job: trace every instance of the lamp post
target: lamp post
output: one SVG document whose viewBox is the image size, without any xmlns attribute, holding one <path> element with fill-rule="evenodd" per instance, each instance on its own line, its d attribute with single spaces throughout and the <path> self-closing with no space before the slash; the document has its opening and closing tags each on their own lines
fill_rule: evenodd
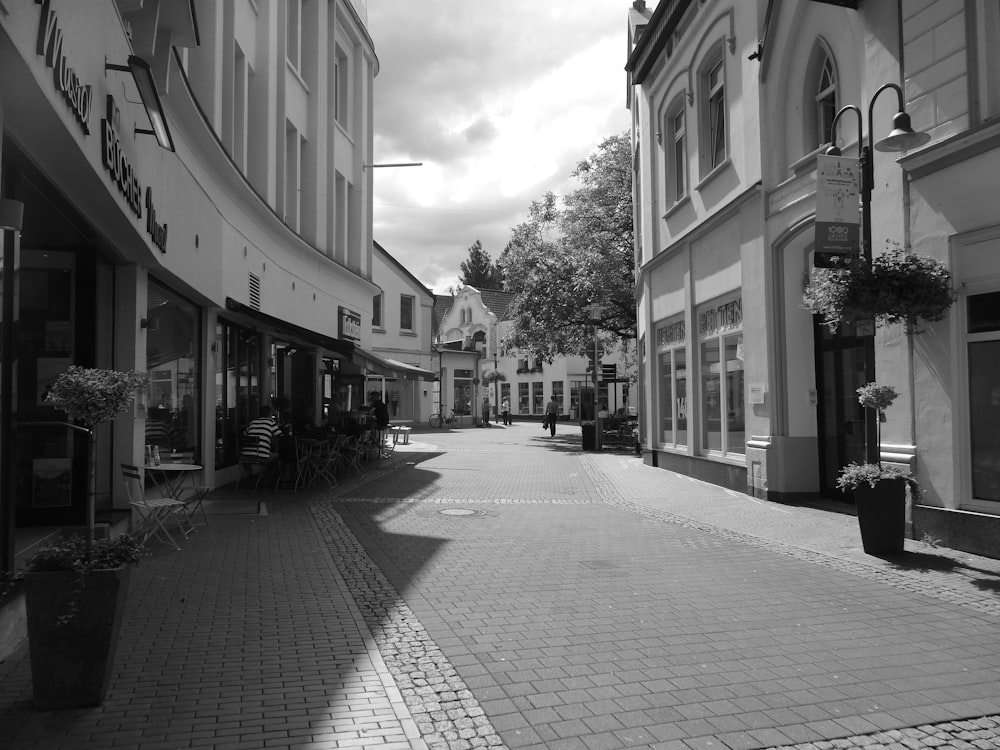
<svg viewBox="0 0 1000 750">
<path fill-rule="evenodd" d="M 862 242 L 861 252 L 865 262 L 870 264 L 872 260 L 871 200 L 874 184 L 874 164 L 872 151 L 897 152 L 925 145 L 931 138 L 930 134 L 913 131 L 909 115 L 905 111 L 903 92 L 895 83 L 885 83 L 876 90 L 869 103 L 867 115 L 867 144 L 860 146 L 859 163 L 861 174 L 860 194 L 861 198 Z M 879 96 L 888 89 L 894 90 L 897 96 L 898 112 L 893 118 L 893 129 L 886 138 L 874 144 L 873 113 L 875 104 Z M 880 463 L 880 449 L 878 435 L 877 410 L 864 408 L 865 420 L 865 462 Z M 859 144 L 862 144 L 862 110 L 854 105 L 846 105 L 838 111 L 831 125 L 831 144 L 826 150 L 827 155 L 840 157 L 841 151 L 836 145 L 836 127 L 842 115 L 849 111 L 857 115 Z M 865 383 L 876 382 L 874 329 L 865 338 Z"/>
<path fill-rule="evenodd" d="M 593 326 L 593 346 L 592 369 L 593 398 L 592 405 L 594 412 L 595 435 L 594 444 L 595 450 L 601 450 L 601 422 L 597 405 L 598 389 L 597 357 L 598 347 L 598 323 L 600 322 L 603 311 L 603 306 L 595 303 L 590 305 L 585 308 L 587 312 L 589 320 Z"/>
</svg>

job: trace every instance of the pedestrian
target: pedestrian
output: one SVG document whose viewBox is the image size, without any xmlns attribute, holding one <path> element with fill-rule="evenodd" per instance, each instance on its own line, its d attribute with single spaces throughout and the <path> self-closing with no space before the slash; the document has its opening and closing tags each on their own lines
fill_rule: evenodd
<svg viewBox="0 0 1000 750">
<path fill-rule="evenodd" d="M 261 460 L 268 460 L 276 454 L 277 448 L 277 441 L 283 432 L 272 414 L 272 407 L 264 404 L 260 409 L 260 416 L 250 422 L 244 431 L 244 435 L 253 440 L 253 445 L 244 445 L 241 451 L 241 458 Z"/>
<path fill-rule="evenodd" d="M 559 411 L 559 404 L 555 394 L 553 394 L 546 408 L 546 413 L 545 418 L 550 432 L 550 436 L 554 436 L 556 433 L 556 423 Z"/>
<path fill-rule="evenodd" d="M 510 412 L 510 401 L 508 397 L 502 399 L 501 410 L 504 425 L 511 425 Z"/>
</svg>

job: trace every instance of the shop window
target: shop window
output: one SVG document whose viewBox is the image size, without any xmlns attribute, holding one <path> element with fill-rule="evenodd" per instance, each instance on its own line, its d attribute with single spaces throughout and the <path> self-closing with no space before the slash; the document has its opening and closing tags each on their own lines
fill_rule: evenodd
<svg viewBox="0 0 1000 750">
<path fill-rule="evenodd" d="M 556 381 L 552 381 L 552 394 L 560 405 L 561 409 L 564 401 L 564 383 L 561 379 Z"/>
<path fill-rule="evenodd" d="M 543 382 L 531 382 L 532 400 L 532 414 L 541 414 L 544 410 L 544 403 Z"/>
<path fill-rule="evenodd" d="M 160 453 L 195 460 L 201 460 L 199 410 L 201 401 L 198 351 L 199 347 L 200 313 L 199 308 L 165 287 L 151 280 L 148 284 L 146 319 L 146 367 L 149 378 L 145 442 L 149 446 L 158 446 Z"/>
<path fill-rule="evenodd" d="M 981 500 L 1000 501 L 1000 386 L 996 377 L 996 366 L 1000 359 L 1000 292 L 969 296 L 967 304 L 968 334 L 968 367 L 972 496 Z"/>
<path fill-rule="evenodd" d="M 676 447 L 686 446 L 688 442 L 687 427 L 688 411 L 687 392 L 686 337 L 686 326 L 682 315 L 656 326 L 656 345 L 659 352 L 659 408 L 660 440 L 665 445 Z"/>
<path fill-rule="evenodd" d="M 257 335 L 250 330 L 221 319 L 216 324 L 215 344 L 216 382 L 215 405 L 215 461 L 216 469 L 235 464 L 238 456 L 238 439 L 248 422 L 257 416 L 260 402 L 259 343 Z"/>
<path fill-rule="evenodd" d="M 727 455 L 745 455 L 745 398 L 743 334 L 733 329 L 742 327 L 742 304 L 740 298 L 704 306 L 698 309 L 700 392 L 700 447 L 702 451 Z"/>
<path fill-rule="evenodd" d="M 518 414 L 529 414 L 529 384 L 525 382 L 518 383 Z"/>
</svg>

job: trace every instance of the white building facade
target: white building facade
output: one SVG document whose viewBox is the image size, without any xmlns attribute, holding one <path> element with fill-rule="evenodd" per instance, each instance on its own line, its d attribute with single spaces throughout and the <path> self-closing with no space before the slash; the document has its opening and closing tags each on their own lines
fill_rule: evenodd
<svg viewBox="0 0 1000 750">
<path fill-rule="evenodd" d="M 640 264 L 640 327 L 646 353 L 640 370 L 649 460 L 763 497 L 846 499 L 834 485 L 841 466 L 864 459 L 865 417 L 854 390 L 866 381 L 866 332 L 849 323 L 832 333 L 802 307 L 802 291 L 814 262 L 817 156 L 825 150 L 835 114 L 846 105 L 855 105 L 863 116 L 841 116 L 835 138 L 845 156 L 858 157 L 861 145 L 887 137 L 899 105 L 890 84 L 899 86 L 914 129 L 931 134 L 931 143 L 910 153 L 874 153 L 872 253 L 901 246 L 944 262 L 952 273 L 958 300 L 945 319 L 912 336 L 895 326 L 875 330 L 875 378 L 901 393 L 881 424 L 880 460 L 909 469 L 921 488 L 911 499 L 909 519 L 915 539 L 927 535 L 953 547 L 1000 557 L 999 397 L 989 372 L 1000 359 L 1000 233 L 994 208 L 1000 162 L 997 40 L 1000 10 L 994 2 L 914 0 L 883 3 L 846 0 L 733 3 L 663 0 L 652 14 L 638 2 L 629 15 L 636 161 L 637 253 Z M 717 155 L 713 98 L 718 92 L 715 49 L 724 59 L 729 202 L 719 215 L 704 201 L 716 175 L 703 173 Z M 728 420 L 738 420 L 740 410 L 728 407 L 742 390 L 744 435 L 731 422 L 714 444 L 710 438 L 717 418 L 711 395 L 718 390 Z M 709 302 L 705 319 L 701 301 L 728 286 L 740 286 L 740 313 Z M 719 351 L 741 346 L 736 323 L 741 320 L 743 356 L 714 356 L 715 327 L 723 326 Z M 706 463 L 732 466 L 736 472 L 706 471 Z M 727 386 L 716 389 L 716 372 L 726 371 Z M 680 432 L 683 396 L 687 432 Z"/>
<path fill-rule="evenodd" d="M 63 429 L 35 424 L 63 419 L 41 399 L 52 378 L 72 364 L 148 372 L 152 384 L 132 412 L 97 431 L 98 520 L 112 520 L 129 511 L 117 466 L 141 463 L 150 440 L 204 466 L 199 482 L 213 487 L 236 479 L 239 434 L 264 404 L 318 421 L 335 392 L 353 404 L 363 398 L 374 294 L 371 227 L 372 93 L 378 65 L 362 2 L 343 0 L 162 0 L 158 3 L 58 0 L 4 0 L 0 5 L 0 219 L 4 269 L 3 335 L 17 329 L 25 344 L 17 357 L 7 354 L 0 361 L 5 387 L 0 459 L 5 484 L 1 517 L 4 569 L 10 569 L 23 530 L 82 523 L 85 505 L 88 450 Z"/>
</svg>

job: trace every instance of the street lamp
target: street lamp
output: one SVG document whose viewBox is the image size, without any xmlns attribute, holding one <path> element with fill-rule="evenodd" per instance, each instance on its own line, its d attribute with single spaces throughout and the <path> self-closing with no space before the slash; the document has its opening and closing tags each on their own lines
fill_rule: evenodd
<svg viewBox="0 0 1000 750">
<path fill-rule="evenodd" d="M 601 450 L 601 431 L 602 427 L 597 403 L 598 393 L 597 353 L 598 351 L 598 324 L 601 320 L 603 312 L 603 306 L 595 303 L 590 305 L 585 308 L 590 322 L 593 326 L 594 346 L 593 352 L 592 365 L 593 400 L 592 405 L 594 412 L 595 433 L 594 446 L 595 450 Z"/>
<path fill-rule="evenodd" d="M 859 159 L 861 172 L 862 256 L 870 264 L 872 257 L 871 199 L 874 185 L 874 164 L 872 151 L 897 152 L 919 147 L 927 143 L 931 137 L 928 133 L 913 131 L 909 115 L 905 111 L 903 92 L 895 83 L 885 83 L 875 91 L 868 106 L 867 131 L 867 145 L 861 145 Z M 873 143 L 873 112 L 876 101 L 881 94 L 889 89 L 895 90 L 897 96 L 898 112 L 893 118 L 893 129 L 888 136 L 877 143 Z M 865 429 L 866 463 L 880 463 L 880 448 L 878 438 L 877 410 L 865 409 Z M 842 115 L 849 111 L 857 115 L 859 143 L 862 138 L 862 112 L 856 105 L 846 105 L 838 111 L 831 125 L 831 144 L 826 150 L 827 155 L 840 157 L 841 151 L 836 145 L 836 126 Z M 865 383 L 875 382 L 875 363 L 874 330 L 865 338 Z"/>
</svg>

